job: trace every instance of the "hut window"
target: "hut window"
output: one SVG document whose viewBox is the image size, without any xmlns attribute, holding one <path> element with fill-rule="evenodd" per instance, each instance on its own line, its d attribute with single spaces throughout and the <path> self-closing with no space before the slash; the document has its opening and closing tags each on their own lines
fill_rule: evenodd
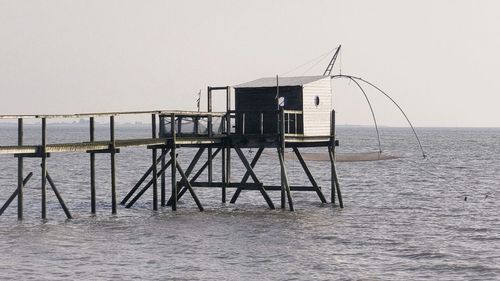
<svg viewBox="0 0 500 281">
<path fill-rule="evenodd" d="M 318 107 L 320 102 L 320 100 L 319 96 L 316 96 L 314 100 L 314 103 L 316 107 Z"/>
</svg>

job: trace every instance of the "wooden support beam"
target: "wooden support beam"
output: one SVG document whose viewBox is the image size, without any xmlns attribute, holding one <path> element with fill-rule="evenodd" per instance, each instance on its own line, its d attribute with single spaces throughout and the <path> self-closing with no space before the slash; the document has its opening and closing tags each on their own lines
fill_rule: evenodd
<svg viewBox="0 0 500 281">
<path fill-rule="evenodd" d="M 202 211 L 204 210 L 202 205 L 194 191 L 186 175 L 182 169 L 178 161 L 176 163 L 177 169 L 186 186 L 198 207 L 200 211 Z"/>
<path fill-rule="evenodd" d="M 166 203 L 166 175 L 164 171 L 162 174 L 161 172 L 161 180 L 160 178 L 161 183 L 160 187 L 161 191 L 160 194 L 161 192 L 160 198 L 161 196 L 161 206 L 164 207 L 165 207 Z M 167 152 L 168 149 L 164 148 L 161 149 L 161 155 L 163 156 L 161 159 L 161 167 L 165 166 L 166 162 L 165 157 L 164 157 Z"/>
<path fill-rule="evenodd" d="M 157 168 L 157 149 L 153 147 L 152 152 L 152 165 L 153 169 L 152 173 L 153 177 L 153 210 L 156 211 L 158 210 L 158 189 Z M 156 121 L 156 114 L 152 114 L 151 116 L 152 134 L 152 139 L 157 138 Z"/>
<path fill-rule="evenodd" d="M 221 180 L 223 183 L 223 185 L 221 191 L 222 191 L 221 198 L 222 203 L 225 203 L 226 201 L 226 185 L 227 181 L 226 172 L 226 149 L 224 148 L 222 149 L 221 166 Z"/>
<path fill-rule="evenodd" d="M 171 191 L 172 201 L 171 208 L 172 206 L 172 211 L 176 211 L 177 207 L 178 197 L 177 199 L 178 192 L 177 188 L 176 171 L 176 142 L 175 121 L 175 113 L 173 113 L 169 116 L 171 116 L 171 132 L 172 136 L 171 143 L 171 160 L 170 158 L 171 164 L 171 186 L 172 190 Z"/>
<path fill-rule="evenodd" d="M 94 152 L 90 152 L 90 182 L 91 204 L 91 214 L 96 214 L 96 192 L 95 171 L 95 154 Z M 89 131 L 90 136 L 89 138 L 90 142 L 94 142 L 95 140 L 95 121 L 93 115 L 91 118 L 90 116 L 89 127 Z"/>
<path fill-rule="evenodd" d="M 63 199 L 56 187 L 50 175 L 47 170 L 46 174 L 47 180 L 57 198 L 60 204 L 68 219 L 72 219 L 72 216 Z"/>
<path fill-rule="evenodd" d="M 331 164 L 331 201 L 334 206 L 335 204 L 335 192 L 336 190 L 339 202 L 339 206 L 343 209 L 343 202 L 339 182 L 336 169 L 335 158 L 335 148 L 338 144 L 335 137 L 336 133 L 336 117 L 335 110 L 331 110 L 331 119 L 330 123 L 331 126 L 330 131 L 330 141 L 328 146 L 329 156 Z"/>
<path fill-rule="evenodd" d="M 234 182 L 227 185 L 227 188 L 241 188 L 244 190 L 258 190 L 263 187 L 268 191 L 281 191 L 281 185 L 265 185 L 262 183 L 234 183 Z M 191 186 L 194 187 L 217 188 L 223 187 L 223 182 L 213 182 L 211 186 L 206 182 L 191 182 Z M 312 186 L 296 186 L 290 185 L 290 191 L 315 191 L 315 188 Z"/>
<path fill-rule="evenodd" d="M 19 193 L 19 188 L 16 188 L 15 190 L 0 209 L 0 217 L 9 206 L 14 199 Z M 23 181 L 22 185 L 25 186 L 31 178 L 33 174 L 33 172 L 30 172 Z"/>
<path fill-rule="evenodd" d="M 24 187 L 23 180 L 23 157 L 20 157 L 17 159 L 18 163 L 18 187 L 17 185 L 18 193 L 18 213 L 17 211 L 18 216 L 18 220 L 22 220 L 23 218 L 23 185 Z M 23 145 L 23 119 L 19 117 L 18 122 L 18 145 L 21 146 Z"/>
<path fill-rule="evenodd" d="M 112 150 L 110 155 L 111 173 L 111 193 L 112 199 L 111 197 L 112 209 L 112 214 L 116 214 L 117 212 L 116 188 L 116 161 L 115 156 L 116 158 L 115 143 L 115 123 L 114 116 L 110 116 L 110 149 Z"/>
<path fill-rule="evenodd" d="M 260 147 L 262 148 L 259 148 L 251 162 L 250 165 L 252 169 L 255 167 L 261 155 L 264 150 L 264 147 Z M 232 199 L 231 199 L 230 203 L 234 204 L 238 198 L 240 194 L 243 189 L 242 188 L 238 188 L 233 195 Z M 250 177 L 250 173 L 247 171 L 244 175 L 241 181 L 241 183 L 246 183 L 249 177 Z"/>
<path fill-rule="evenodd" d="M 42 148 L 41 146 L 42 160 L 41 166 L 42 172 L 42 176 L 41 197 L 41 215 L 42 219 L 46 219 L 46 192 L 47 174 L 46 159 L 47 161 L 46 152 L 47 137 L 46 126 L 46 118 L 42 118 Z"/>
<path fill-rule="evenodd" d="M 133 206 L 138 199 L 150 188 L 153 183 L 153 180 L 150 180 L 136 195 L 128 204 L 126 204 L 125 208 L 129 208 Z M 157 176 L 162 175 L 160 174 L 165 173 L 166 169 L 172 164 L 172 160 L 169 160 L 165 165 L 161 167 L 161 169 L 157 172 Z"/>
<path fill-rule="evenodd" d="M 335 205 L 335 192 L 336 190 L 339 202 L 339 204 L 340 208 L 343 208 L 343 202 L 340 187 L 338 178 L 336 170 L 335 159 L 334 149 L 333 147 L 329 147 L 329 153 L 331 165 L 331 170 L 332 194 L 332 204 Z"/>
<path fill-rule="evenodd" d="M 208 182 L 212 182 L 214 180 L 212 179 L 213 173 L 213 164 L 212 151 L 212 147 L 210 147 L 209 146 L 207 155 L 208 161 L 208 172 L 207 174 L 208 178 Z"/>
<path fill-rule="evenodd" d="M 278 148 L 278 154 L 280 154 L 280 152 L 284 154 L 285 145 L 285 123 L 284 108 L 280 106 L 279 111 L 279 118 L 278 116 L 279 124 L 278 128 L 279 132 L 279 136 L 280 144 Z M 285 208 L 286 200 L 285 193 L 286 195 L 286 187 L 284 183 L 285 181 L 284 177 L 286 173 L 285 174 L 284 167 L 284 159 L 283 157 L 283 162 L 282 164 L 281 159 L 280 157 L 281 181 L 281 187 L 282 185 L 281 194 L 281 208 L 283 209 Z M 279 89 L 279 88 L 277 85 L 277 90 L 279 94 Z M 278 94 L 277 94 L 278 97 L 280 95 Z M 278 81 L 278 76 L 277 79 Z"/>
<path fill-rule="evenodd" d="M 193 177 L 190 181 L 191 182 L 193 182 L 197 180 L 198 178 L 208 166 L 208 159 Z M 187 188 L 185 187 L 179 190 L 178 191 L 178 200 L 184 195 L 187 190 Z M 218 148 L 212 155 L 213 159 L 221 150 L 221 148 Z M 167 203 L 167 206 L 171 206 L 172 202 L 172 198 L 171 196 Z M 189 173 L 186 173 L 189 178 L 190 172 L 190 170 Z M 194 160 L 195 159 L 193 159 L 192 164 Z"/>
<path fill-rule="evenodd" d="M 239 147 L 235 146 L 234 148 L 245 167 L 250 174 L 250 175 L 255 183 L 260 183 L 259 179 L 258 179 L 253 170 L 250 164 L 243 153 Z M 263 187 L 259 189 L 262 195 L 271 209 L 275 209 L 274 205 L 272 201 L 264 188 Z"/>
<path fill-rule="evenodd" d="M 327 203 L 326 199 L 321 190 L 307 166 L 305 161 L 304 160 L 297 147 L 293 147 L 293 151 L 294 151 L 301 165 L 309 180 L 315 189 L 316 192 L 322 203 Z"/>
<path fill-rule="evenodd" d="M 290 211 L 294 211 L 293 201 L 292 198 L 288 179 L 286 169 L 284 158 L 284 151 L 279 148 L 277 149 L 278 153 L 281 167 L 282 175 L 282 182 L 281 186 L 283 191 L 283 187 L 284 187 L 288 201 Z"/>
<path fill-rule="evenodd" d="M 148 169 L 134 186 L 129 192 L 123 199 L 120 203 L 121 205 L 125 205 L 130 198 L 137 190 L 151 173 L 155 164 L 152 164 Z M 165 167 L 165 158 L 169 150 L 170 149 L 164 149 L 163 151 L 162 149 L 162 154 L 158 157 L 156 161 L 156 166 L 161 160 L 161 167 Z M 164 173 L 160 174 L 164 176 Z"/>
</svg>

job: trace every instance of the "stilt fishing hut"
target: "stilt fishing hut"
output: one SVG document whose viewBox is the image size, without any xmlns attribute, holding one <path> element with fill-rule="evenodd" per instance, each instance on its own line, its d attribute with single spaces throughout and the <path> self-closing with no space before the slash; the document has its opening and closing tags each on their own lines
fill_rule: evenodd
<svg viewBox="0 0 500 281">
<path fill-rule="evenodd" d="M 275 190 L 281 191 L 281 207 L 284 208 L 287 200 L 290 210 L 294 209 L 291 191 L 315 191 L 323 204 L 327 202 L 321 188 L 317 183 L 299 151 L 300 147 L 325 147 L 330 155 L 332 184 L 331 191 L 331 199 L 334 204 L 337 193 L 340 206 L 343 207 L 342 199 L 335 168 L 335 116 L 331 106 L 331 88 L 329 76 L 303 76 L 301 77 L 263 78 L 231 87 L 207 87 L 208 103 L 207 112 L 194 115 L 179 113 L 160 114 L 160 137 L 167 139 L 166 145 L 161 147 L 162 151 L 170 150 L 170 163 L 177 163 L 176 149 L 180 147 L 197 147 L 198 151 L 185 174 L 179 169 L 181 181 L 176 180 L 176 171 L 172 170 L 172 196 L 166 204 L 175 208 L 176 202 L 185 192 L 189 191 L 201 210 L 203 209 L 194 192 L 194 187 L 214 187 L 222 189 L 222 202 L 226 202 L 226 188 L 237 188 L 229 202 L 234 204 L 243 190 L 259 190 L 271 209 L 274 209 L 274 205 L 267 192 Z M 260 179 L 253 170 L 265 149 L 275 149 L 280 162 L 280 177 L 282 183 L 278 186 L 265 184 L 265 179 Z M 302 186 L 292 185 L 288 179 L 284 153 L 287 148 L 293 150 L 311 184 L 310 186 Z M 236 182 L 231 181 L 231 152 L 236 153 L 247 171 L 241 180 Z M 212 111 L 212 91 L 226 91 L 226 111 L 216 116 Z M 212 174 L 213 159 L 220 151 L 222 155 L 222 181 L 214 181 Z M 188 179 L 189 175 L 197 164 L 204 150 L 208 150 L 207 161 L 192 178 Z M 134 187 L 123 202 L 129 208 L 144 192 L 139 193 L 127 204 L 128 199 L 136 191 Z M 253 159 L 249 161 L 241 150 L 246 148 L 258 149 Z M 197 179 L 206 168 L 209 172 L 206 182 Z M 231 108 L 231 90 L 234 89 L 235 107 Z M 250 178 L 254 182 L 247 182 Z"/>
<path fill-rule="evenodd" d="M 160 206 L 170 206 L 176 211 L 178 200 L 188 191 L 201 211 L 203 206 L 196 194 L 196 189 L 202 187 L 221 189 L 222 202 L 226 202 L 227 188 L 235 188 L 230 203 L 235 203 L 243 190 L 259 190 L 271 210 L 276 207 L 267 192 L 281 191 L 281 208 L 285 208 L 288 201 L 289 210 L 294 210 L 292 191 L 311 191 L 316 193 L 323 204 L 327 202 L 322 190 L 314 178 L 299 150 L 304 147 L 324 147 L 329 156 L 331 167 L 331 203 L 338 198 L 339 206 L 343 207 L 341 194 L 335 167 L 335 113 L 331 106 L 330 76 L 315 76 L 263 78 L 235 86 L 211 87 L 207 89 L 208 102 L 206 112 L 161 110 L 134 112 L 112 112 L 57 115 L 0 115 L 0 119 L 18 119 L 18 145 L 0 145 L 0 154 L 11 154 L 18 158 L 18 186 L 0 209 L 0 216 L 17 196 L 19 220 L 23 218 L 23 188 L 34 173 L 24 174 L 23 158 L 41 158 L 41 200 L 42 218 L 46 218 L 47 209 L 46 198 L 47 184 L 51 187 L 68 218 L 72 218 L 69 207 L 63 201 L 64 188 L 57 188 L 47 169 L 50 153 L 75 152 L 89 153 L 90 159 L 90 169 L 89 193 L 91 212 L 96 214 L 96 180 L 95 161 L 98 154 L 110 154 L 111 200 L 112 213 L 117 213 L 116 163 L 121 148 L 143 146 L 151 151 L 152 164 L 120 202 L 128 209 L 152 187 L 152 203 L 154 211 Z M 89 138 L 80 142 L 64 143 L 48 143 L 47 138 L 47 121 L 53 118 L 89 119 Z M 115 139 L 115 119 L 122 115 L 151 114 L 151 137 L 139 139 Z M 254 169 L 265 149 L 274 150 L 280 162 L 280 185 L 267 184 L 266 179 L 258 176 Z M 285 157 L 285 150 L 292 150 L 309 180 L 310 185 L 293 185 L 288 178 Z M 39 145 L 24 145 L 23 140 L 23 119 L 40 119 L 42 137 Z M 94 117 L 109 117 L 110 138 L 97 140 L 94 136 Z M 212 94 L 215 90 L 226 94 L 226 112 L 212 112 Z M 236 182 L 231 176 L 232 153 L 236 154 L 245 168 L 244 176 Z M 197 152 L 186 168 L 178 159 L 182 147 L 196 148 Z M 213 178 L 213 166 L 218 155 L 222 171 L 220 181 Z M 247 159 L 243 149 L 258 149 L 252 159 Z M 171 193 L 168 199 L 166 174 L 169 170 Z M 198 162 L 206 152 L 206 161 Z M 231 101 L 233 95 L 235 100 L 233 109 Z M 208 177 L 202 180 L 204 173 Z"/>
</svg>

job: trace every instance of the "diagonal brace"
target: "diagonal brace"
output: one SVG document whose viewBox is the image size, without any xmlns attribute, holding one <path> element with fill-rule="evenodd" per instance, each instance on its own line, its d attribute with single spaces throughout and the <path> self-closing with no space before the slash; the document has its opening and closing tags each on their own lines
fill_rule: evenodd
<svg viewBox="0 0 500 281">
<path fill-rule="evenodd" d="M 293 151 L 294 151 L 301 165 L 309 180 L 313 186 L 322 203 L 327 203 L 326 199 L 324 195 L 318 185 L 309 169 L 306 164 L 306 163 L 303 158 L 297 147 L 293 147 Z"/>
<path fill-rule="evenodd" d="M 261 147 L 256 153 L 250 165 L 252 168 L 253 169 L 256 165 L 261 155 L 264 150 L 264 147 Z M 243 188 L 240 187 L 239 186 L 233 195 L 233 196 L 230 202 L 234 204 L 239 196 Z M 241 183 L 246 183 L 249 177 L 250 177 L 250 173 L 247 171 L 243 177 L 241 181 Z"/>
<path fill-rule="evenodd" d="M 234 147 L 234 148 L 242 162 L 252 178 L 254 182 L 258 184 L 261 183 L 257 177 L 248 161 L 243 153 L 239 147 L 235 146 Z M 275 207 L 272 201 L 267 193 L 265 189 L 262 185 L 259 185 L 259 190 L 266 201 L 270 208 L 271 209 L 275 209 Z"/>
<path fill-rule="evenodd" d="M 6 209 L 7 209 L 10 204 L 18 194 L 19 193 L 19 189 L 17 187 L 15 190 L 5 203 L 0 210 L 0 215 L 2 215 Z M 24 178 L 23 183 L 23 187 L 27 184 L 33 175 L 33 172 L 31 172 Z"/>
</svg>

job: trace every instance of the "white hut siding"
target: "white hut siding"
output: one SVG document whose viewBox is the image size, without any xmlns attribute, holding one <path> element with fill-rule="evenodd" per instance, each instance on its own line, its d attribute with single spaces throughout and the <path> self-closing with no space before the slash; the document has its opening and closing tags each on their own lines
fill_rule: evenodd
<svg viewBox="0 0 500 281">
<path fill-rule="evenodd" d="M 331 103 L 331 85 L 329 76 L 323 79 L 312 82 L 303 85 L 303 104 L 304 136 L 325 136 L 330 134 L 330 125 Z M 315 99 L 317 95 L 320 101 L 318 106 L 315 105 Z"/>
</svg>

